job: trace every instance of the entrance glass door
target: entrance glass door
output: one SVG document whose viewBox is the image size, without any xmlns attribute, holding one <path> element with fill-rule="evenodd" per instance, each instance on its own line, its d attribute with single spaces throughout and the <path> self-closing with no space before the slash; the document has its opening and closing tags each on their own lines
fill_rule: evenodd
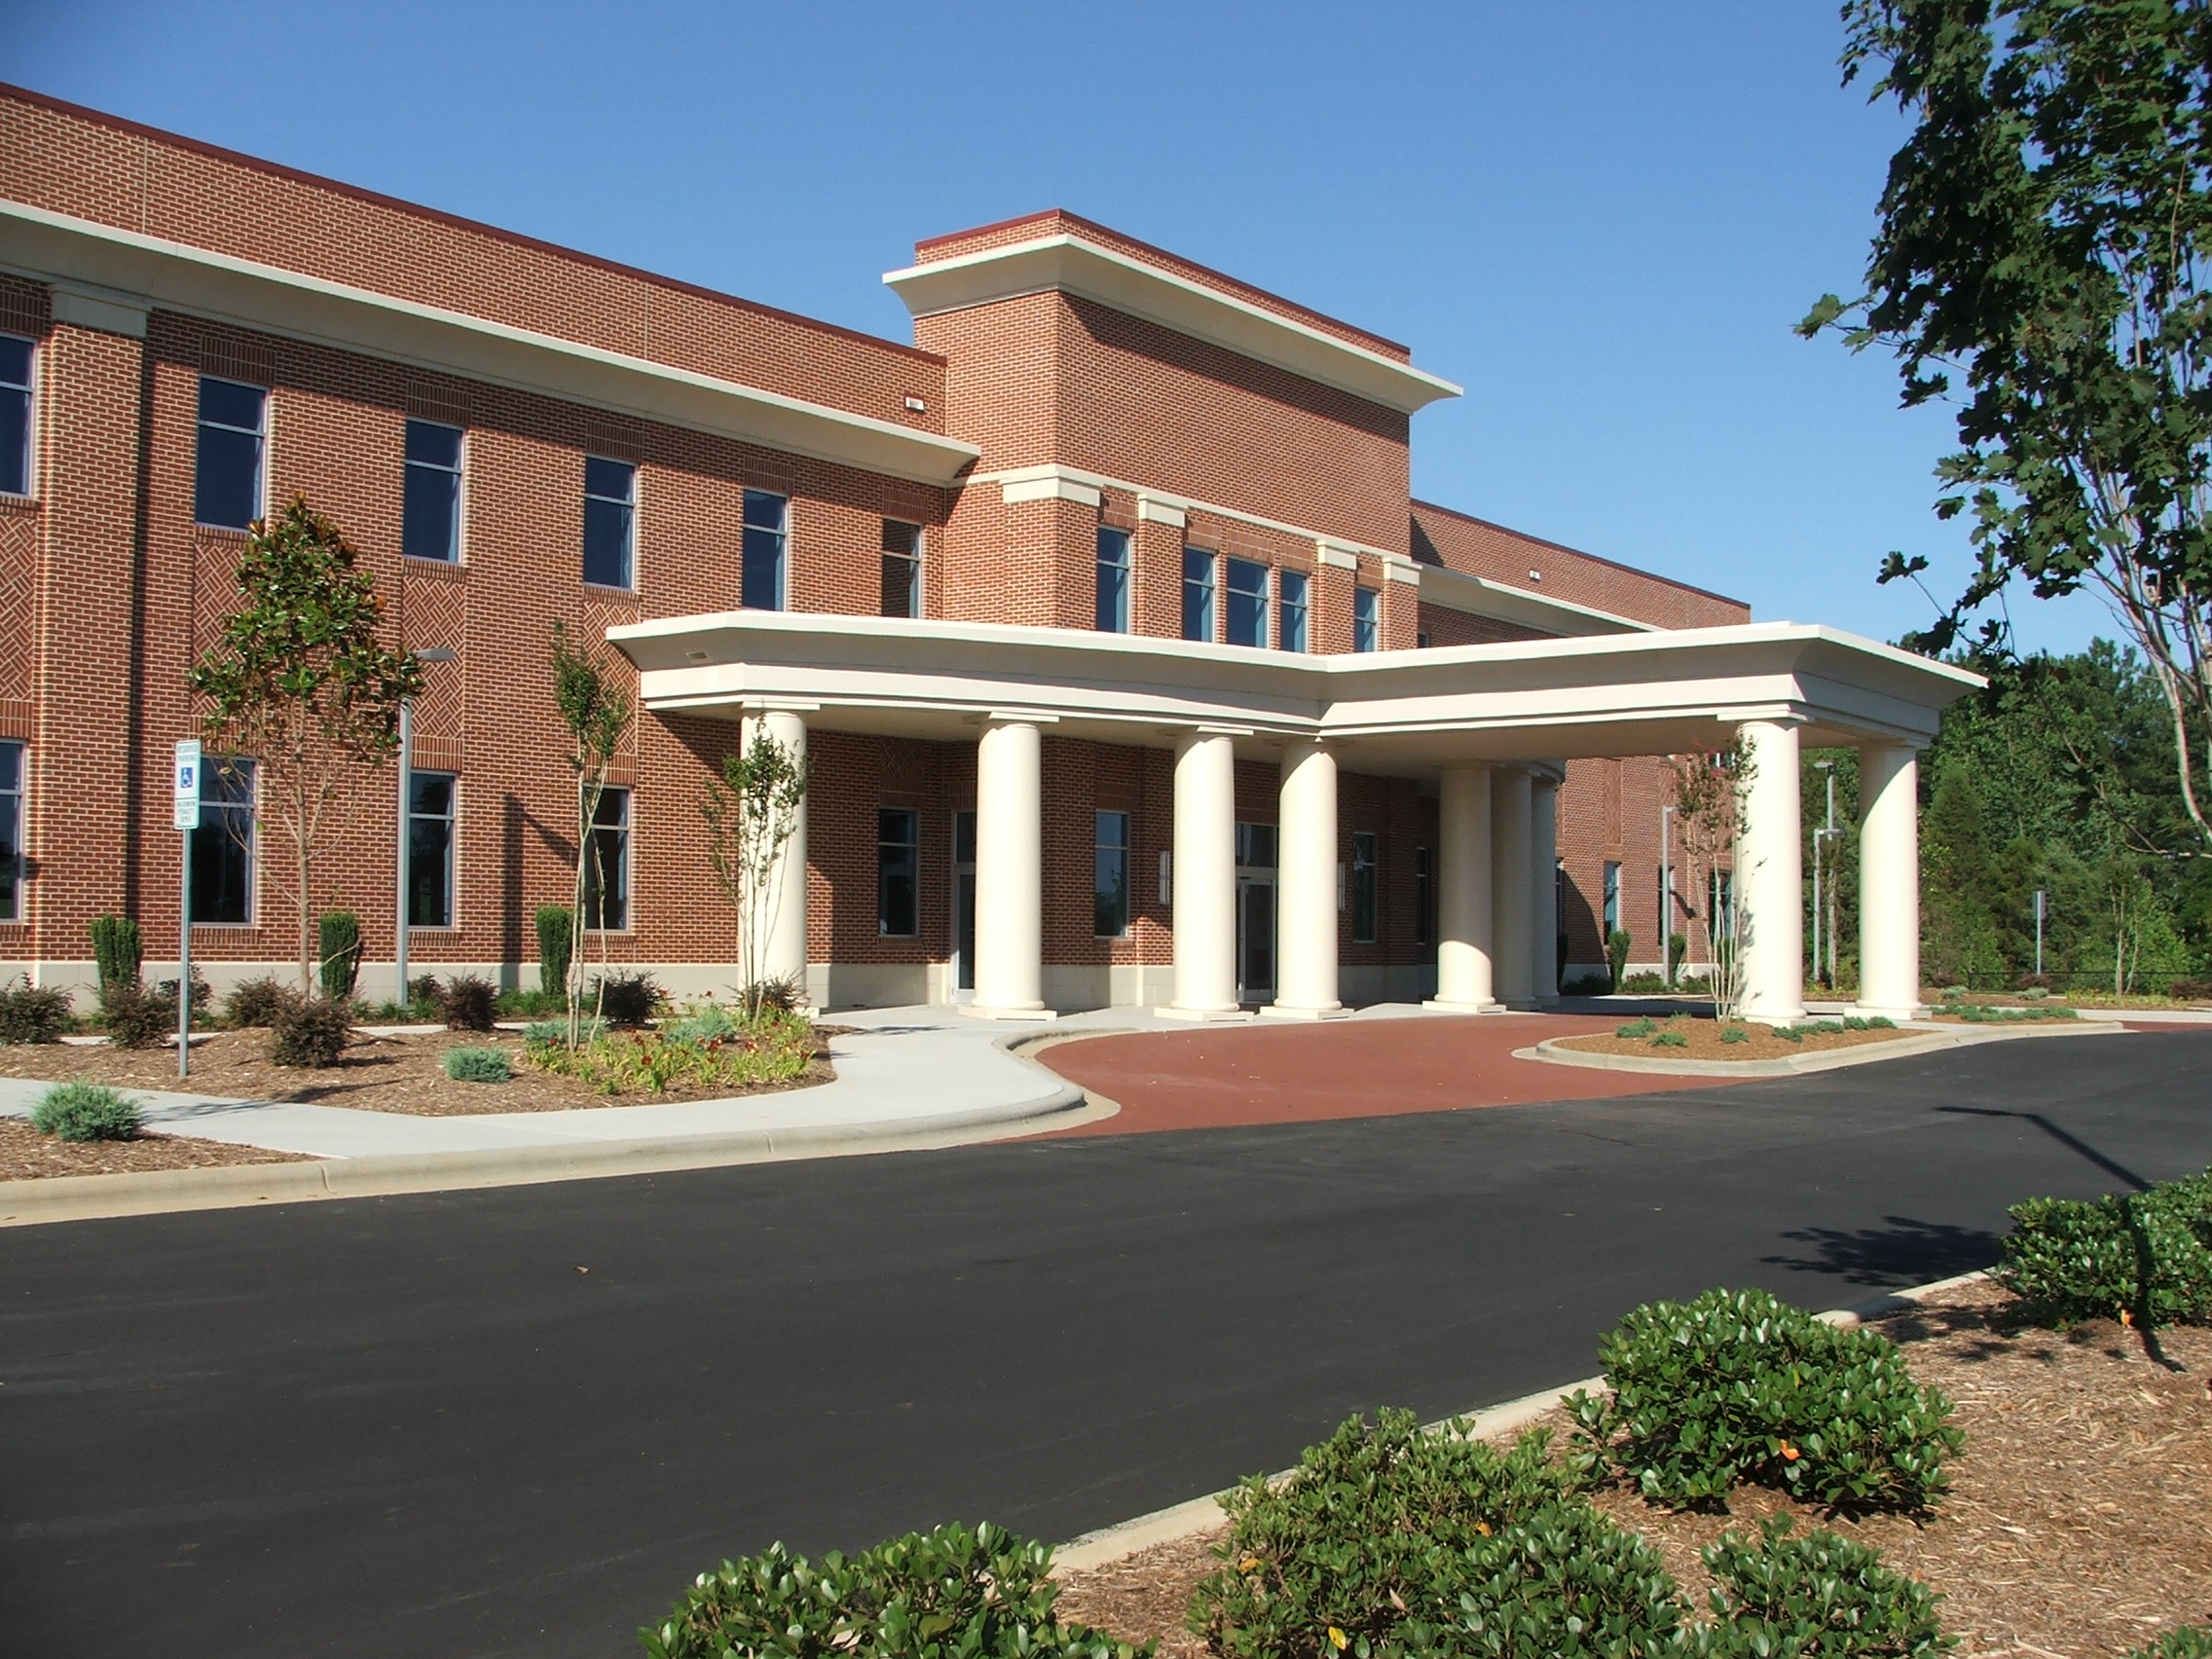
<svg viewBox="0 0 2212 1659">
<path fill-rule="evenodd" d="M 1275 988 L 1276 923 L 1276 829 L 1272 825 L 1239 824 L 1235 827 L 1236 858 L 1236 956 L 1239 1002 L 1264 1003 L 1272 999 Z"/>
<path fill-rule="evenodd" d="M 976 847 L 977 814 L 973 811 L 955 812 L 953 819 L 953 897 L 954 936 L 952 943 L 954 1001 L 971 1000 L 975 987 L 976 902 Z"/>
</svg>

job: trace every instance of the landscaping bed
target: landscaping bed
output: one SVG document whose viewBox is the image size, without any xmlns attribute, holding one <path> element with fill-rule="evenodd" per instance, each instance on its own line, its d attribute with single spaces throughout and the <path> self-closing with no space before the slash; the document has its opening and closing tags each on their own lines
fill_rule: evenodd
<svg viewBox="0 0 2212 1659">
<path fill-rule="evenodd" d="M 1677 1014 L 1664 1020 L 1633 1020 L 1611 1033 L 1554 1039 L 1552 1049 L 1660 1059 L 1741 1062 L 1783 1059 L 1834 1049 L 1853 1048 L 1925 1035 L 1908 1029 L 1812 1029 L 1812 1025 L 1828 1026 L 1836 1022 L 1817 1021 L 1798 1027 L 1796 1040 L 1778 1034 L 1776 1027 L 1763 1023 L 1739 1023 L 1727 1026 L 1708 1015 Z M 1730 1029 L 1741 1034 L 1732 1041 L 1724 1036 Z M 1663 1041 L 1662 1036 L 1681 1038 L 1680 1042 Z"/>
<path fill-rule="evenodd" d="M 1699 1552 L 1729 1528 L 1755 1539 L 1763 1518 L 1789 1515 L 1799 1535 L 1821 1527 L 1879 1550 L 1886 1565 L 1939 1591 L 1942 1629 L 1959 1640 L 1954 1659 L 2015 1653 L 2058 1659 L 2122 1654 L 2177 1625 L 2212 1621 L 2212 1329 L 2172 1327 L 2157 1334 L 2167 1365 L 2151 1358 L 2136 1332 L 2105 1319 L 2060 1333 L 2025 1325 L 2009 1293 L 1978 1281 L 1871 1323 L 1900 1346 L 1915 1382 L 1936 1386 L 1954 1403 L 1965 1448 L 1947 1463 L 1951 1486 L 1932 1513 L 1839 1516 L 1759 1485 L 1736 1486 L 1714 1511 L 1666 1510 L 1618 1484 L 1595 1492 L 1597 1507 L 1651 1543 L 1682 1589 L 1701 1604 L 1712 1581 Z M 1133 1640 L 1157 1638 L 1163 1657 L 1193 1659 L 1207 1648 L 1184 1624 L 1194 1589 L 1223 1564 L 1211 1551 L 1228 1533 L 1228 1523 L 1203 1535 L 1160 1545 L 1118 1563 L 1061 1576 L 1060 1614 Z M 1564 1447 L 1570 1420 L 1564 1409 L 1543 1419 Z"/>
<path fill-rule="evenodd" d="M 122 1140 L 72 1141 L 37 1132 L 27 1120 L 0 1116 L 0 1181 L 280 1162 L 302 1161 L 300 1155 L 190 1137 L 147 1133 Z"/>
</svg>

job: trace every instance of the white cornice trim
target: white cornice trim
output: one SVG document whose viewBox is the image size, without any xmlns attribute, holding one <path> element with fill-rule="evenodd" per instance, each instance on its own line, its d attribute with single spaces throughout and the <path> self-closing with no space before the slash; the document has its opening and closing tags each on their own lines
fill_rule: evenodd
<svg viewBox="0 0 2212 1659">
<path fill-rule="evenodd" d="M 953 485 L 980 456 L 976 447 L 929 432 L 625 354 L 12 202 L 0 202 L 0 267 L 44 282 L 122 290 L 108 306 L 135 303 L 382 357 L 940 487 Z"/>
<path fill-rule="evenodd" d="M 882 276 L 918 318 L 1044 291 L 1071 292 L 1406 414 L 1463 391 L 1455 384 L 1256 304 L 1075 235 L 1062 233 L 903 269 Z"/>
</svg>

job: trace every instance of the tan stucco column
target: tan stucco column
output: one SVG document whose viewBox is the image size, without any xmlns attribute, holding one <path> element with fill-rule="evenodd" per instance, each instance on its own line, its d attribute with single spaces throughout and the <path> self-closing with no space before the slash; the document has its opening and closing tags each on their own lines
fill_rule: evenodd
<svg viewBox="0 0 2212 1659">
<path fill-rule="evenodd" d="M 1484 763 L 1468 763 L 1445 767 L 1440 776 L 1438 889 L 1439 942 L 1437 995 L 1427 1006 L 1442 1011 L 1467 1013 L 1498 1011 L 1502 1006 L 1493 995 L 1492 857 L 1492 769 Z"/>
<path fill-rule="evenodd" d="M 1532 987 L 1534 999 L 1540 1006 L 1555 1004 L 1559 998 L 1557 836 L 1558 781 L 1547 774 L 1530 774 L 1530 883 Z"/>
<path fill-rule="evenodd" d="M 1339 998 L 1337 767 L 1334 754 L 1320 743 L 1294 743 L 1286 748 L 1281 764 L 1278 840 L 1278 962 L 1276 1001 L 1261 1011 L 1271 1016 L 1300 1018 L 1337 1017 L 1346 1014 Z"/>
<path fill-rule="evenodd" d="M 1176 747 L 1172 866 L 1173 958 L 1173 1002 L 1159 1012 L 1168 1017 L 1202 1020 L 1240 1017 L 1236 994 L 1235 766 L 1234 742 L 1230 735 L 1199 731 L 1184 735 Z"/>
<path fill-rule="evenodd" d="M 986 722 L 977 752 L 976 1000 L 961 1011 L 972 1017 L 1028 1019 L 1052 1018 L 1042 1000 L 1042 817 L 1041 728 L 1036 719 L 993 715 Z"/>
<path fill-rule="evenodd" d="M 1866 745 L 1860 750 L 1861 835 L 1861 945 L 1859 1014 L 1896 1018 L 1914 1017 L 1926 1011 L 1921 999 L 1917 775 L 1917 755 L 1908 745 Z"/>
<path fill-rule="evenodd" d="M 1734 878 L 1737 890 L 1740 935 L 1737 941 L 1743 987 L 1742 1009 L 1747 1018 L 1792 1023 L 1803 1017 L 1804 924 L 1798 724 L 1794 719 L 1746 721 L 1741 729 L 1752 772 L 1744 795 L 1744 826 Z"/>
<path fill-rule="evenodd" d="M 1493 995 L 1508 1007 L 1526 1009 L 1533 1006 L 1533 903 L 1530 893 L 1531 873 L 1532 792 L 1529 771 L 1518 767 L 1497 767 L 1492 772 L 1492 822 L 1493 949 Z"/>
</svg>

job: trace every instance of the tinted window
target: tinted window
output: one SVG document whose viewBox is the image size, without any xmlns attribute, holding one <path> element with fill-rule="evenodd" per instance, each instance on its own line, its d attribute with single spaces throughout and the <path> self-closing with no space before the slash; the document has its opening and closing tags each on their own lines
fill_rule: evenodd
<svg viewBox="0 0 2212 1659">
<path fill-rule="evenodd" d="M 402 551 L 411 557 L 449 562 L 459 559 L 462 432 L 459 428 L 412 419 L 406 423 Z"/>
<path fill-rule="evenodd" d="M 619 932 L 628 926 L 627 884 L 630 793 L 627 789 L 608 788 L 601 793 L 593 818 L 585 868 L 584 920 L 586 928 Z"/>
<path fill-rule="evenodd" d="M 585 459 L 583 580 L 597 585 L 625 588 L 634 586 L 634 528 L 637 467 L 630 463 L 597 458 Z"/>
<path fill-rule="evenodd" d="M 245 759 L 209 759 L 203 766 L 201 824 L 191 834 L 192 911 L 195 924 L 249 924 L 252 920 L 254 838 L 253 810 L 253 761 Z"/>
<path fill-rule="evenodd" d="M 918 813 L 909 809 L 879 809 L 878 862 L 879 936 L 912 937 L 918 934 Z"/>
<path fill-rule="evenodd" d="M 1183 608 L 1183 639 L 1197 641 L 1213 641 L 1214 635 L 1215 555 L 1207 550 L 1186 549 L 1184 557 Z"/>
<path fill-rule="evenodd" d="M 915 619 L 923 615 L 921 567 L 922 534 L 918 525 L 887 519 L 882 524 L 882 575 L 881 615 Z"/>
<path fill-rule="evenodd" d="M 1127 933 L 1129 914 L 1129 814 L 1123 812 L 1098 811 L 1095 815 L 1094 887 L 1094 934 L 1099 937 L 1122 937 Z"/>
<path fill-rule="evenodd" d="M 453 866 L 457 783 L 455 774 L 416 771 L 410 774 L 410 793 L 408 896 L 410 927 L 444 928 L 453 926 Z"/>
<path fill-rule="evenodd" d="M 1363 652 L 1372 652 L 1380 649 L 1380 595 L 1376 589 L 1362 586 L 1354 589 L 1353 619 L 1353 650 Z"/>
<path fill-rule="evenodd" d="M 1228 590 L 1226 627 L 1228 644 L 1264 648 L 1270 641 L 1268 624 L 1270 571 L 1266 565 L 1232 557 L 1226 561 Z"/>
<path fill-rule="evenodd" d="M 747 608 L 780 609 L 785 608 L 789 503 L 784 496 L 749 489 L 744 496 L 742 604 Z"/>
<path fill-rule="evenodd" d="M 22 876 L 22 857 L 24 745 L 18 742 L 0 742 L 0 921 L 21 920 L 20 885 Z"/>
<path fill-rule="evenodd" d="M 0 494 L 25 496 L 30 488 L 31 386 L 33 348 L 29 340 L 0 335 Z"/>
<path fill-rule="evenodd" d="M 1351 838 L 1353 852 L 1350 875 L 1351 935 L 1355 942 L 1375 942 L 1378 933 L 1378 836 L 1371 832 L 1354 832 Z"/>
<path fill-rule="evenodd" d="M 1127 533 L 1102 526 L 1097 533 L 1095 627 L 1098 631 L 1124 633 L 1129 630 L 1128 607 L 1130 563 L 1130 538 Z"/>
<path fill-rule="evenodd" d="M 195 521 L 203 526 L 236 530 L 247 530 L 262 511 L 262 477 L 267 393 L 261 388 L 204 376 L 200 379 L 196 461 Z"/>
<path fill-rule="evenodd" d="M 1302 572 L 1285 570 L 1279 573 L 1280 601 L 1279 645 L 1283 650 L 1303 652 L 1309 649 L 1309 576 Z"/>
</svg>

